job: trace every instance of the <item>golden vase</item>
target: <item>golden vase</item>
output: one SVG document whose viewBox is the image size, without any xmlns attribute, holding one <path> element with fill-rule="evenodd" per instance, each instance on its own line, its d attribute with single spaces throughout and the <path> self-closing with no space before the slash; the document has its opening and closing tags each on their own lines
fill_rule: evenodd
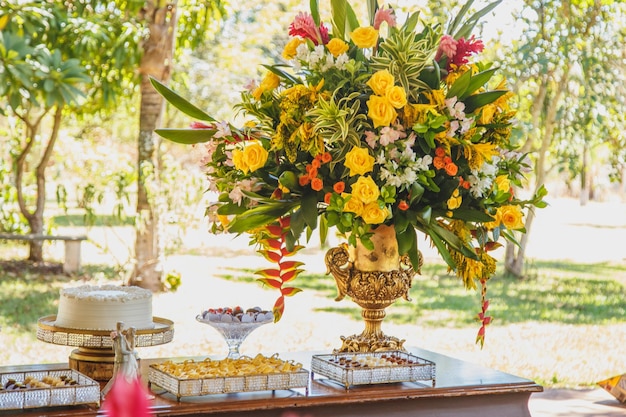
<svg viewBox="0 0 626 417">
<path fill-rule="evenodd" d="M 404 350 L 404 340 L 383 334 L 381 325 L 386 314 L 385 309 L 401 297 L 410 302 L 409 293 L 415 272 L 407 255 L 399 256 L 394 226 L 381 225 L 374 230 L 371 239 L 374 245 L 373 251 L 363 247 L 358 239 L 356 248 L 345 244 L 332 248 L 326 253 L 325 260 L 328 271 L 335 279 L 338 290 L 338 295 L 335 300 L 340 302 L 346 295 L 362 308 L 361 315 L 365 323 L 365 328 L 361 334 L 341 337 L 342 345 L 338 352 L 370 352 L 392 350 Z"/>
</svg>

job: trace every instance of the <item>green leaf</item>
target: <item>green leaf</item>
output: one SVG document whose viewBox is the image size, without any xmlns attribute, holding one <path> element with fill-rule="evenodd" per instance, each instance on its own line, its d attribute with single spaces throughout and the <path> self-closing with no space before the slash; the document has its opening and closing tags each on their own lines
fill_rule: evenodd
<svg viewBox="0 0 626 417">
<path fill-rule="evenodd" d="M 207 142 L 213 137 L 216 131 L 215 129 L 156 129 L 155 133 L 164 138 L 174 142 L 188 145 Z"/>
<path fill-rule="evenodd" d="M 150 80 L 155 89 L 171 104 L 177 109 L 195 119 L 206 121 L 215 122 L 215 119 L 188 101 L 153 77 L 151 77 Z"/>
<path fill-rule="evenodd" d="M 307 193 L 302 196 L 301 208 L 305 222 L 310 228 L 315 229 L 317 226 L 318 211 L 317 208 L 317 197 L 315 193 Z"/>
<path fill-rule="evenodd" d="M 465 106 L 465 113 L 468 114 L 473 112 L 477 109 L 493 102 L 508 92 L 508 90 L 495 90 L 491 91 L 475 94 L 468 97 L 464 100 Z"/>
<path fill-rule="evenodd" d="M 501 3 L 502 0 L 497 0 L 478 11 L 471 16 L 467 20 L 463 25 L 453 36 L 456 39 L 464 38 L 468 39 L 476 25 L 480 20 L 483 17 L 490 12 Z M 473 0 L 469 2 L 470 6 Z M 449 33 L 453 33 L 451 29 Z"/>
<path fill-rule="evenodd" d="M 280 69 L 280 67 L 285 65 L 267 65 L 263 64 L 262 66 L 269 70 L 271 72 L 282 78 L 286 79 L 289 81 L 293 84 L 303 84 L 303 82 L 299 79 L 288 73 Z"/>
<path fill-rule="evenodd" d="M 378 9 L 378 1 L 376 0 L 368 0 L 367 2 L 367 6 L 369 21 L 370 26 L 374 26 L 374 20 L 376 12 Z"/>
<path fill-rule="evenodd" d="M 346 41 L 346 31 L 347 9 L 347 0 L 331 0 L 331 10 L 332 18 L 333 34 L 342 40 Z"/>
<path fill-rule="evenodd" d="M 429 235 L 435 246 L 438 250 L 439 253 L 448 266 L 453 269 L 456 269 L 456 264 L 446 246 L 443 240 L 435 233 L 428 234 Z"/>
<path fill-rule="evenodd" d="M 472 76 L 469 84 L 465 93 L 460 96 L 459 101 L 464 99 L 476 91 L 488 82 L 494 74 L 497 69 L 493 68 L 488 70 L 483 71 Z"/>
<path fill-rule="evenodd" d="M 416 182 L 411 185 L 410 198 L 409 206 L 415 203 L 420 201 L 422 196 L 423 196 L 425 190 L 423 186 Z"/>
<path fill-rule="evenodd" d="M 319 1 L 317 0 L 310 0 L 310 10 L 313 20 L 318 27 L 321 21 L 320 19 L 319 8 Z"/>
<path fill-rule="evenodd" d="M 347 23 L 347 32 L 351 32 L 358 28 L 360 26 L 355 12 L 349 3 L 347 3 L 346 15 Z M 375 2 L 377 0 L 370 0 Z"/>
<path fill-rule="evenodd" d="M 460 208 L 453 210 L 453 218 L 460 219 L 465 221 L 474 222 L 490 222 L 494 221 L 494 218 L 483 211 L 472 209 L 467 209 Z"/>
<path fill-rule="evenodd" d="M 451 87 L 446 96 L 446 98 L 450 98 L 455 97 L 460 98 L 467 90 L 470 84 L 471 76 L 471 71 L 466 71 L 457 79 Z"/>
<path fill-rule="evenodd" d="M 326 242 L 328 234 L 328 222 L 325 215 L 321 215 L 319 219 L 319 229 L 320 241 L 323 246 Z"/>
<path fill-rule="evenodd" d="M 415 229 L 412 227 L 407 227 L 403 232 L 397 233 L 396 229 L 396 237 L 398 244 L 398 250 L 400 255 L 407 254 L 413 249 L 417 249 L 417 235 Z"/>
</svg>

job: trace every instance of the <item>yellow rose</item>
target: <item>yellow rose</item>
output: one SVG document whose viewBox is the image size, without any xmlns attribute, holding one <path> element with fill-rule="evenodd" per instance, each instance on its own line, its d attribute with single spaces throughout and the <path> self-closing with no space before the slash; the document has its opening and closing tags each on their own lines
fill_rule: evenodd
<svg viewBox="0 0 626 417">
<path fill-rule="evenodd" d="M 271 91 L 277 87 L 278 87 L 280 83 L 280 79 L 277 75 L 272 72 L 268 72 L 265 76 L 260 85 L 255 90 L 252 94 L 255 99 L 259 100 L 262 94 L 267 91 Z"/>
<path fill-rule="evenodd" d="M 394 108 L 385 97 L 383 97 L 372 95 L 367 102 L 368 110 L 368 117 L 374 122 L 374 127 L 387 126 L 391 125 L 397 117 L 397 114 Z"/>
<path fill-rule="evenodd" d="M 499 208 L 501 221 L 504 226 L 508 229 L 512 230 L 521 229 L 524 227 L 523 218 L 523 213 L 520 207 L 516 206 L 509 205 L 507 206 L 503 206 Z"/>
<path fill-rule="evenodd" d="M 397 86 L 393 86 L 389 89 L 388 89 L 385 95 L 388 101 L 394 108 L 399 109 L 403 108 L 407 103 L 406 93 L 403 87 Z"/>
<path fill-rule="evenodd" d="M 326 46 L 331 54 L 335 57 L 335 58 L 344 53 L 348 51 L 349 47 L 347 43 L 342 40 L 338 38 L 334 38 L 330 40 Z"/>
<path fill-rule="evenodd" d="M 346 154 L 345 161 L 344 165 L 350 170 L 349 174 L 350 176 L 359 175 L 363 175 L 367 173 L 372 171 L 374 166 L 375 158 L 369 154 L 368 150 L 365 148 L 354 147 Z"/>
<path fill-rule="evenodd" d="M 272 72 L 268 72 L 265 76 L 261 84 L 261 88 L 262 86 L 266 91 L 270 91 L 279 86 L 280 82 L 280 78 L 276 74 Z"/>
<path fill-rule="evenodd" d="M 497 209 L 495 215 L 493 215 L 494 219 L 494 221 L 486 223 L 484 223 L 484 225 L 488 230 L 492 230 L 500 225 L 501 221 L 501 211 Z"/>
<path fill-rule="evenodd" d="M 350 212 L 354 213 L 358 216 L 360 216 L 363 210 L 363 203 L 357 198 L 349 194 L 344 193 L 342 196 L 344 198 L 345 202 L 343 209 L 344 212 Z"/>
<path fill-rule="evenodd" d="M 248 168 L 243 159 L 243 151 L 240 149 L 234 149 L 232 152 L 232 160 L 235 167 L 239 170 L 244 171 L 244 173 L 248 173 Z"/>
<path fill-rule="evenodd" d="M 349 34 L 350 37 L 357 47 L 362 48 L 371 48 L 375 46 L 377 42 L 378 38 L 378 30 L 377 30 L 370 26 L 366 27 L 359 27 Z"/>
<path fill-rule="evenodd" d="M 297 37 L 294 37 L 288 42 L 284 48 L 282 55 L 283 59 L 289 60 L 293 59 L 296 55 L 298 46 L 306 42 L 301 38 Z"/>
<path fill-rule="evenodd" d="M 366 84 L 373 90 L 374 94 L 381 96 L 384 96 L 390 88 L 394 86 L 394 76 L 387 70 L 380 70 L 373 74 L 367 82 Z"/>
<path fill-rule="evenodd" d="M 372 202 L 364 206 L 361 216 L 366 224 L 380 224 L 384 222 L 388 216 L 389 213 L 387 208 L 385 207 L 381 209 L 377 202 Z"/>
<path fill-rule="evenodd" d="M 244 172 L 247 173 L 247 170 L 251 172 L 255 171 L 260 168 L 264 166 L 268 158 L 268 153 L 266 149 L 258 141 L 254 141 L 248 144 L 244 149 L 242 159 L 247 168 Z"/>
<path fill-rule="evenodd" d="M 447 207 L 449 210 L 453 210 L 458 208 L 460 207 L 462 202 L 462 198 L 459 194 L 459 190 L 455 189 L 453 193 L 447 202 Z"/>
<path fill-rule="evenodd" d="M 370 176 L 362 176 L 358 178 L 356 183 L 352 185 L 352 195 L 358 199 L 364 204 L 368 204 L 376 201 L 380 195 L 380 191 L 378 187 L 374 181 Z"/>
<path fill-rule="evenodd" d="M 507 175 L 501 175 L 496 177 L 495 182 L 498 190 L 501 191 L 505 192 L 509 192 L 510 188 L 510 181 Z"/>
</svg>

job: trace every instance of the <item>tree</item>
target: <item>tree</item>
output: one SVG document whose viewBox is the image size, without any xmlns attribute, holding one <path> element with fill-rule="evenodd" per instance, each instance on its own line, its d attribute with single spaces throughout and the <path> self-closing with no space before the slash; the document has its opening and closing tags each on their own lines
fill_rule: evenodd
<svg viewBox="0 0 626 417">
<path fill-rule="evenodd" d="M 158 191 L 158 143 L 151 132 L 157 125 L 163 107 L 162 100 L 149 83 L 150 76 L 166 82 L 169 78 L 175 38 L 182 47 L 194 48 L 213 32 L 212 25 L 224 11 L 219 0 L 169 2 L 161 0 L 150 0 L 146 2 L 109 2 L 98 0 L 74 2 L 36 0 L 32 2 L 16 4 L 0 3 L 2 14 L 1 20 L 12 31 L 45 47 L 59 51 L 59 56 L 75 59 L 72 63 L 82 67 L 87 91 L 86 100 L 75 112 L 98 111 L 112 113 L 120 110 L 115 106 L 121 97 L 131 95 L 138 90 L 140 94 L 140 131 L 138 137 L 138 180 L 136 266 L 131 283 L 155 290 L 161 288 L 159 263 L 158 218 L 155 208 Z M 41 83 L 20 79 L 36 93 L 46 92 Z M 178 2 L 182 6 L 179 20 L 177 13 Z M 43 224 L 42 210 L 36 213 Z M 13 71 L 5 71 L 4 76 L 12 76 Z M 23 91 L 15 87 L 16 97 Z M 45 200 L 45 194 L 41 188 L 40 197 Z M 7 83 L 11 88 L 18 85 Z"/>
<path fill-rule="evenodd" d="M 23 25 L 11 21 L 16 15 L 3 13 L 0 36 L 0 60 L 2 67 L 0 74 L 0 94 L 6 98 L 0 106 L 0 112 L 4 115 L 17 118 L 22 124 L 14 130 L 16 147 L 14 155 L 15 179 L 19 209 L 28 222 L 31 234 L 42 234 L 44 230 L 44 218 L 46 182 L 46 170 L 61 128 L 64 112 L 70 111 L 70 106 L 76 106 L 84 95 L 78 86 L 90 80 L 85 70 L 77 59 L 64 57 L 59 49 L 50 49 L 45 41 L 36 45 L 30 43 L 37 43 Z M 34 202 L 30 204 L 26 195 L 25 186 L 28 164 L 34 164 L 34 181 L 35 185 Z M 39 262 L 43 260 L 42 241 L 32 241 L 30 245 L 29 260 Z M 48 21 L 57 31 L 67 22 L 64 15 L 53 11 Z M 51 119 L 51 127 L 47 138 L 43 138 L 42 125 L 48 115 Z"/>
<path fill-rule="evenodd" d="M 536 189 L 544 183 L 550 171 L 563 165 L 564 155 L 581 161 L 576 168 L 577 173 L 585 175 L 587 167 L 582 162 L 590 149 L 599 143 L 607 142 L 616 126 L 623 126 L 624 98 L 615 96 L 624 75 L 617 71 L 614 64 L 615 56 L 622 53 L 623 40 L 616 29 L 616 25 L 623 21 L 624 3 L 610 0 L 563 0 L 559 1 L 539 0 L 524 0 L 525 5 L 519 18 L 527 27 L 521 40 L 513 44 L 512 49 L 504 54 L 509 57 L 505 68 L 510 79 L 515 80 L 514 88 L 521 98 L 518 118 L 521 122 L 522 132 L 527 138 L 523 150 L 536 154 L 534 175 Z M 520 246 L 507 245 L 505 258 L 505 269 L 516 276 L 523 276 L 524 254 L 535 213 L 531 210 L 526 217 L 525 227 L 527 232 L 520 240 Z"/>
</svg>

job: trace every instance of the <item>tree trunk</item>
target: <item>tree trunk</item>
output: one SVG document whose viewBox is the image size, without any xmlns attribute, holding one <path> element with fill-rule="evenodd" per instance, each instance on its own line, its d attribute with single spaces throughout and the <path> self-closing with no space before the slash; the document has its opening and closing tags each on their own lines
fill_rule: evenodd
<svg viewBox="0 0 626 417">
<path fill-rule="evenodd" d="M 554 93 L 554 97 L 552 97 L 545 116 L 543 134 L 535 168 L 535 193 L 542 184 L 544 184 L 547 172 L 546 158 L 554 135 L 554 131 L 556 127 L 556 115 L 561 96 L 565 93 L 565 89 L 569 78 L 569 65 L 564 70 Z M 519 278 L 523 277 L 523 273 L 525 261 L 525 252 L 535 215 L 534 209 L 530 208 L 526 216 L 525 225 L 526 233 L 520 238 L 518 247 L 508 241 L 505 252 L 505 270 L 510 273 Z M 547 89 L 549 80 L 545 79 L 536 98 L 541 98 L 545 100 L 547 96 L 541 89 Z M 540 132 L 536 127 L 533 131 Z M 541 119 L 535 119 L 537 124 Z"/>
<path fill-rule="evenodd" d="M 159 232 L 159 177 L 158 154 L 159 141 L 154 132 L 160 121 L 164 102 L 162 98 L 150 83 L 150 77 L 154 77 L 162 82 L 167 83 L 170 77 L 170 64 L 172 60 L 176 21 L 175 1 L 163 6 L 152 0 L 146 3 L 144 13 L 149 29 L 149 36 L 143 46 L 144 52 L 140 66 L 141 86 L 140 120 L 138 142 L 138 186 L 135 254 L 136 258 L 135 268 L 128 283 L 155 291 L 162 290 L 162 268 Z"/>
<path fill-rule="evenodd" d="M 590 187 L 589 157 L 589 151 L 587 142 L 585 140 L 583 147 L 582 162 L 582 166 L 580 176 L 580 181 L 581 187 L 579 199 L 580 205 L 584 206 L 588 203 L 591 190 Z"/>
<path fill-rule="evenodd" d="M 33 149 L 41 121 L 47 112 L 42 113 L 33 123 L 28 122 L 27 117 L 22 119 L 27 127 L 27 143 L 16 159 L 16 184 L 18 204 L 20 209 L 21 214 L 25 217 L 29 225 L 30 233 L 35 234 L 43 234 L 44 224 L 44 215 L 46 196 L 46 179 L 45 172 L 53 152 L 58 136 L 62 120 L 63 106 L 57 106 L 54 115 L 52 131 L 35 171 L 36 193 L 35 208 L 31 211 L 27 206 L 23 191 L 23 186 L 24 176 L 26 169 L 26 161 Z M 43 262 L 43 241 L 37 240 L 29 243 L 29 253 L 28 260 L 35 262 Z"/>
</svg>

